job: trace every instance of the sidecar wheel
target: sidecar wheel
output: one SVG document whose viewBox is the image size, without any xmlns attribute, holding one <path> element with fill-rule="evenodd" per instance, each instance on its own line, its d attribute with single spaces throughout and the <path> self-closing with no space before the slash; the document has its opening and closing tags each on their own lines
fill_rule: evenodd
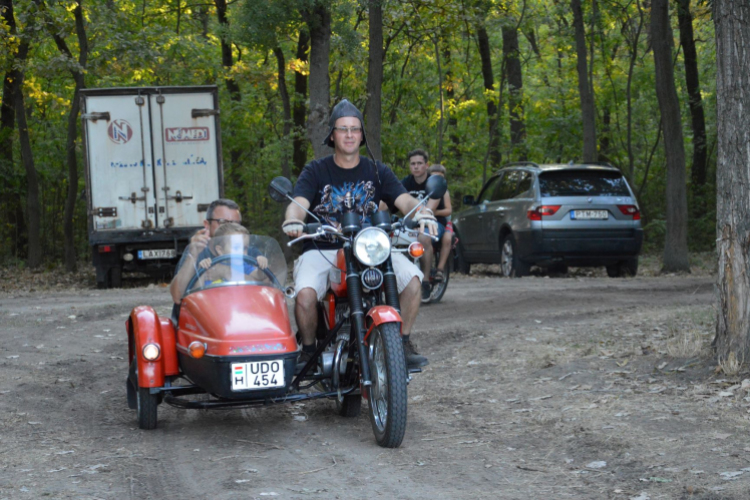
<svg viewBox="0 0 750 500">
<path fill-rule="evenodd" d="M 372 383 L 367 392 L 368 398 L 370 419 L 377 443 L 382 447 L 393 448 L 400 446 L 405 433 L 407 418 L 407 391 L 405 357 L 398 323 L 387 323 L 374 328 L 369 339 L 368 351 L 370 371 Z"/>
<path fill-rule="evenodd" d="M 138 424 L 140 429 L 149 430 L 154 430 L 157 426 L 157 415 L 158 397 L 155 395 L 150 393 L 149 388 L 145 388 L 139 387 L 137 391 L 137 408 Z"/>
</svg>

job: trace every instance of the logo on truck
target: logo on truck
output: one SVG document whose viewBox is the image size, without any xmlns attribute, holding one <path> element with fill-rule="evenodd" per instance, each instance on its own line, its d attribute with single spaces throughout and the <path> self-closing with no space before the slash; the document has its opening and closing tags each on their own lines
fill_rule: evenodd
<svg viewBox="0 0 750 500">
<path fill-rule="evenodd" d="M 165 137 L 167 142 L 203 141 L 208 141 L 210 137 L 208 127 L 174 127 L 174 128 L 165 128 Z"/>
<path fill-rule="evenodd" d="M 122 119 L 116 119 L 111 122 L 108 128 L 108 136 L 115 144 L 125 144 L 132 138 L 133 130 L 129 123 Z"/>
</svg>

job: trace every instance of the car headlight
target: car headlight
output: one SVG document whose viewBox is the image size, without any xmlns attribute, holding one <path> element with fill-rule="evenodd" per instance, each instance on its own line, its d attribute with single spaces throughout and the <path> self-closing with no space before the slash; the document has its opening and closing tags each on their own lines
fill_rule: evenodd
<svg viewBox="0 0 750 500">
<path fill-rule="evenodd" d="M 364 228 L 355 238 L 354 243 L 354 254 L 361 263 L 368 266 L 376 266 L 382 263 L 389 257 L 391 248 L 390 238 L 382 229 L 375 227 Z"/>
</svg>

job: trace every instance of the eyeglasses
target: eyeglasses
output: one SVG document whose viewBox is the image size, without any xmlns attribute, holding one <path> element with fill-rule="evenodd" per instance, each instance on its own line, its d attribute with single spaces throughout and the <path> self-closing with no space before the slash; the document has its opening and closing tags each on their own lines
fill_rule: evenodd
<svg viewBox="0 0 750 500">
<path fill-rule="evenodd" d="M 362 127 L 333 127 L 334 130 L 341 132 L 347 134 L 345 133 L 357 134 L 362 132 Z"/>
<path fill-rule="evenodd" d="M 224 219 L 218 218 L 220 219 L 212 218 L 207 218 L 206 220 L 210 222 L 216 222 L 220 225 L 222 225 L 226 223 L 241 223 L 241 221 Z"/>
</svg>

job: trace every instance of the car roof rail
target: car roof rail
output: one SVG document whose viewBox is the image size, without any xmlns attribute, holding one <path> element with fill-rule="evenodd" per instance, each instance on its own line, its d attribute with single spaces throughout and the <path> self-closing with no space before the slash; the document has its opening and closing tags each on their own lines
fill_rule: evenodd
<svg viewBox="0 0 750 500">
<path fill-rule="evenodd" d="M 586 162 L 581 162 L 581 164 L 585 165 L 604 166 L 612 168 L 614 168 L 621 171 L 620 167 L 615 166 L 611 163 L 607 161 L 590 161 Z M 572 161 L 568 164 L 572 164 Z"/>
<path fill-rule="evenodd" d="M 509 166 L 528 166 L 539 167 L 539 166 L 536 162 L 528 161 L 518 161 L 514 162 L 510 162 L 504 165 L 503 168 Z"/>
</svg>

